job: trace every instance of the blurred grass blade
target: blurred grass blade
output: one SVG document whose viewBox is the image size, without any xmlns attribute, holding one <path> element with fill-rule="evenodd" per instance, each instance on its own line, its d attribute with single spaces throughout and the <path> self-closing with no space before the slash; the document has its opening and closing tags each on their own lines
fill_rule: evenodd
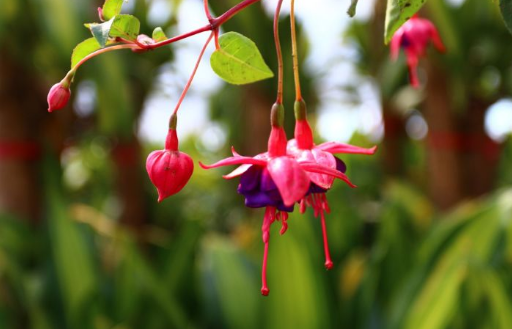
<svg viewBox="0 0 512 329">
<path fill-rule="evenodd" d="M 78 225 L 70 219 L 66 201 L 61 186 L 59 163 L 48 155 L 44 160 L 44 171 L 46 204 L 48 208 L 48 222 L 56 271 L 62 296 L 63 303 L 67 313 L 67 319 L 71 327 L 77 327 L 80 323 L 87 301 L 96 293 L 97 284 L 90 252 Z"/>
</svg>

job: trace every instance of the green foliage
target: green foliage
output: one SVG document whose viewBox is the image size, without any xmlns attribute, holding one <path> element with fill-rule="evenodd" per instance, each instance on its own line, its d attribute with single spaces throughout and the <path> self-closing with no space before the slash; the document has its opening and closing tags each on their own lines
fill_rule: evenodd
<svg viewBox="0 0 512 329">
<path fill-rule="evenodd" d="M 96 23 L 86 24 L 85 26 L 90 29 L 91 32 L 93 36 L 97 41 L 101 48 L 105 47 L 110 35 L 110 31 L 115 19 L 114 17 L 106 22 L 102 23 Z"/>
<path fill-rule="evenodd" d="M 124 0 L 106 0 L 102 8 L 103 16 L 104 20 L 109 20 L 113 18 L 117 15 L 120 14 Z"/>
<path fill-rule="evenodd" d="M 347 13 L 350 17 L 354 17 L 355 16 L 358 2 L 358 0 L 351 0 L 351 3 L 347 11 Z"/>
<path fill-rule="evenodd" d="M 512 1 L 510 0 L 500 0 L 499 3 L 502 17 L 508 30 L 512 33 Z"/>
<path fill-rule="evenodd" d="M 387 4 L 386 13 L 385 25 L 384 40 L 387 45 L 396 31 L 422 7 L 426 0 L 388 0 Z"/>
<path fill-rule="evenodd" d="M 246 84 L 273 77 L 273 73 L 265 63 L 255 43 L 246 37 L 236 32 L 229 32 L 222 35 L 219 39 L 220 50 L 218 49 L 211 55 L 211 67 L 221 78 L 230 83 L 239 85 Z"/>
<path fill-rule="evenodd" d="M 101 49 L 101 45 L 100 45 L 95 37 L 93 37 L 83 41 L 74 48 L 71 59 L 71 69 L 73 69 L 77 63 L 88 55 L 100 49 Z"/>
<path fill-rule="evenodd" d="M 136 40 L 140 30 L 140 22 L 135 16 L 122 14 L 112 18 L 108 21 L 103 23 L 89 23 L 84 25 L 90 29 L 92 34 L 102 48 L 106 45 L 110 38 L 120 37 L 132 41 Z"/>
<path fill-rule="evenodd" d="M 166 40 L 167 38 L 167 37 L 161 27 L 156 27 L 158 28 L 155 28 L 152 34 L 152 39 L 156 41 L 156 42 L 160 42 Z"/>
<path fill-rule="evenodd" d="M 117 37 L 121 37 L 127 40 L 131 40 L 132 41 L 136 40 L 140 30 L 140 22 L 135 16 L 122 14 L 116 16 L 110 30 L 109 36 L 113 38 Z"/>
</svg>

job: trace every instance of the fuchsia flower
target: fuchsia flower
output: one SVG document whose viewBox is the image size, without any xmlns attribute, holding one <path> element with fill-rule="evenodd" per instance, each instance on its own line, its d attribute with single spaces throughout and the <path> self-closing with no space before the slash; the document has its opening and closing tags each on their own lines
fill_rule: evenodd
<svg viewBox="0 0 512 329">
<path fill-rule="evenodd" d="M 187 183 L 193 172 L 193 162 L 190 156 L 178 150 L 178 140 L 176 130 L 175 116 L 171 117 L 171 125 L 166 140 L 164 150 L 157 150 L 149 154 L 146 164 L 146 168 L 150 179 L 157 189 L 159 197 L 158 202 L 162 201 L 166 198 L 179 192 Z M 172 123 L 174 117 L 174 127 Z"/>
<path fill-rule="evenodd" d="M 433 45 L 441 52 L 445 52 L 445 47 L 436 28 L 430 20 L 419 18 L 416 14 L 399 28 L 392 37 L 390 48 L 391 48 L 391 56 L 393 60 L 397 59 L 401 47 L 404 51 L 406 56 L 411 85 L 416 88 L 419 87 L 419 81 L 417 75 L 417 69 L 419 58 L 424 56 L 429 42 L 432 41 Z"/>
<path fill-rule="evenodd" d="M 48 105 L 48 112 L 52 112 L 52 111 L 61 109 L 61 108 L 65 107 L 69 100 L 71 93 L 68 85 L 62 81 L 52 86 L 47 97 Z"/>
<path fill-rule="evenodd" d="M 333 142 L 328 142 L 315 146 L 313 142 L 313 136 L 312 131 L 306 117 L 306 105 L 304 101 L 299 101 L 295 103 L 295 115 L 297 119 L 295 127 L 295 139 L 290 140 L 287 145 L 287 153 L 296 159 L 300 164 L 305 163 L 314 163 L 323 167 L 332 169 L 344 174 L 346 171 L 346 166 L 343 161 L 332 155 L 337 153 L 354 154 L 362 154 L 373 155 L 376 150 L 376 146 L 368 149 L 341 143 Z M 315 218 L 320 214 L 324 242 L 325 262 L 326 269 L 331 269 L 333 265 L 329 252 L 327 235 L 324 212 L 330 213 L 330 209 L 325 194 L 332 186 L 334 179 L 332 175 L 306 170 L 311 182 L 310 193 L 304 196 L 300 202 L 300 209 L 301 213 L 305 213 L 307 205 L 313 208 Z"/>
<path fill-rule="evenodd" d="M 230 179 L 241 176 L 238 192 L 245 197 L 246 207 L 266 207 L 262 228 L 262 238 L 265 245 L 262 272 L 262 287 L 261 291 L 263 295 L 268 295 L 269 291 L 266 280 L 266 268 L 271 224 L 276 220 L 280 220 L 282 224 L 281 234 L 285 233 L 287 226 L 288 212 L 293 211 L 294 204 L 305 198 L 305 196 L 313 192 L 316 187 L 312 183 L 311 175 L 319 174 L 330 179 L 339 178 L 354 187 L 345 174 L 334 167 L 325 165 L 323 162 L 308 158 L 299 160 L 287 153 L 287 140 L 283 125 L 284 107 L 276 104 L 272 109 L 272 127 L 268 145 L 268 152 L 252 157 L 241 156 L 233 150 L 233 157 L 229 157 L 211 165 L 199 164 L 205 169 L 209 169 L 229 165 L 241 165 L 223 178 Z"/>
</svg>

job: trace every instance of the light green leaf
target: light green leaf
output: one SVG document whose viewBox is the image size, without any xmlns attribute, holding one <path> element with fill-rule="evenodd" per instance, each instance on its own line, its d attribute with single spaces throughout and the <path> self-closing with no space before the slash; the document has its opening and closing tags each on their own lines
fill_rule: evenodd
<svg viewBox="0 0 512 329">
<path fill-rule="evenodd" d="M 161 27 L 156 27 L 158 28 L 155 28 L 152 34 L 152 39 L 156 42 L 160 42 L 168 39 Z"/>
<path fill-rule="evenodd" d="M 86 24 L 86 25 L 90 30 L 92 34 L 97 41 L 101 48 L 103 48 L 106 44 L 108 40 L 110 31 L 112 26 L 114 22 L 114 18 L 113 18 L 108 21 L 100 24 L 96 23 Z"/>
<path fill-rule="evenodd" d="M 229 32 L 222 35 L 219 39 L 220 48 L 213 53 L 210 60 L 212 69 L 223 79 L 228 82 L 237 85 L 246 84 L 273 77 L 273 74 L 264 61 L 255 43 L 246 37 L 236 32 Z"/>
<path fill-rule="evenodd" d="M 422 7 L 426 0 L 388 0 L 387 5 L 386 15 L 385 22 L 385 31 L 384 36 L 385 40 L 385 44 L 388 44 L 396 31 Z"/>
<path fill-rule="evenodd" d="M 123 4 L 123 0 L 105 0 L 105 2 L 102 8 L 103 12 L 103 18 L 106 20 L 110 20 L 121 12 L 122 4 Z"/>
<path fill-rule="evenodd" d="M 500 0 L 500 8 L 502 17 L 508 30 L 512 33 L 512 0 Z"/>
<path fill-rule="evenodd" d="M 92 37 L 83 41 L 74 48 L 71 59 L 71 68 L 73 69 L 78 62 L 88 55 L 92 53 L 97 50 L 101 49 L 101 47 L 96 38 Z"/>
<path fill-rule="evenodd" d="M 131 15 L 126 15 L 122 14 L 116 16 L 110 30 L 110 37 L 121 37 L 128 40 L 136 40 L 140 30 L 140 21 L 135 17 Z"/>
<path fill-rule="evenodd" d="M 350 17 L 354 17 L 356 13 L 356 9 L 358 2 L 358 0 L 351 0 L 351 3 L 347 11 L 347 13 Z"/>
</svg>

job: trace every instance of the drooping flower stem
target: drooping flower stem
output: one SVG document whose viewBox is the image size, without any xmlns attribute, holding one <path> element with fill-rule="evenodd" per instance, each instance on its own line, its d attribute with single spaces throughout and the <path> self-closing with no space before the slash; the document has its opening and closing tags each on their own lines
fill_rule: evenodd
<svg viewBox="0 0 512 329">
<path fill-rule="evenodd" d="M 208 20 L 211 22 L 213 18 L 211 15 L 210 11 L 209 10 L 208 4 L 208 0 L 203 0 L 203 2 L 204 10 Z"/>
<path fill-rule="evenodd" d="M 215 33 L 213 30 L 212 32 L 205 43 L 200 53 L 192 73 L 188 80 L 186 85 L 180 97 L 173 113 L 174 114 L 176 114 L 183 100 L 187 93 L 194 78 L 202 58 L 207 47 Z"/>
<path fill-rule="evenodd" d="M 296 101 L 301 101 L 302 99 L 301 89 L 300 85 L 299 72 L 298 56 L 297 47 L 296 26 L 295 21 L 295 0 L 291 0 L 290 18 L 291 24 L 291 31 L 292 53 L 293 67 L 295 87 L 296 97 Z"/>
<path fill-rule="evenodd" d="M 70 72 L 73 71 L 73 75 L 79 67 L 87 61 L 92 58 L 101 54 L 112 51 L 117 50 L 125 49 L 129 49 L 133 50 L 138 48 L 137 44 L 132 43 L 130 44 L 121 44 L 110 46 L 103 48 L 102 48 L 91 53 L 80 60 L 73 68 Z"/>
<path fill-rule="evenodd" d="M 274 17 L 273 27 L 274 31 L 274 37 L 277 54 L 278 64 L 278 87 L 276 103 L 278 104 L 282 104 L 283 98 L 283 60 L 281 47 L 279 35 L 279 17 L 283 0 L 279 0 L 276 9 Z"/>
</svg>

